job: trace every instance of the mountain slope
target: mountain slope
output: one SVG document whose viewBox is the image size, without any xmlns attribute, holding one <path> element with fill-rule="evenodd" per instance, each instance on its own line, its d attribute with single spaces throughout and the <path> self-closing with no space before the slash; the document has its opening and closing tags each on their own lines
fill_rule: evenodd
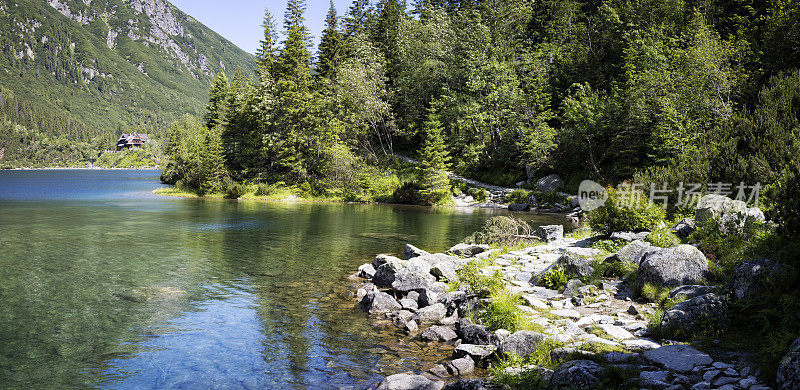
<svg viewBox="0 0 800 390">
<path fill-rule="evenodd" d="M 174 119 L 184 114 L 202 115 L 210 80 L 221 71 L 233 72 L 237 66 L 250 73 L 254 67 L 253 56 L 245 52 L 164 0 L 0 0 L 0 98 L 26 102 L 39 117 L 66 118 L 84 131 L 71 135 L 72 140 L 111 145 L 115 136 L 124 131 L 157 132 Z M 38 132 L 50 137 L 62 137 L 63 125 L 51 128 L 38 128 Z M 0 119 L 13 120 L 13 108 L 0 113 Z"/>
</svg>

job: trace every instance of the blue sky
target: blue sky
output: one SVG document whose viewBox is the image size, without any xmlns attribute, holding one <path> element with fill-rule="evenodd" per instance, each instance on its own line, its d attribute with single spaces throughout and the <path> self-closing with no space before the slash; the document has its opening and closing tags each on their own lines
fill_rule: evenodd
<svg viewBox="0 0 800 390">
<path fill-rule="evenodd" d="M 282 29 L 283 15 L 287 0 L 264 0 L 260 1 L 238 0 L 221 1 L 217 0 L 170 0 L 172 4 L 226 38 L 244 50 L 254 54 L 263 35 L 261 26 L 265 9 L 269 8 L 275 17 L 278 24 Z M 316 46 L 324 26 L 324 21 L 329 5 L 329 0 L 307 0 L 306 23 L 313 37 Z M 346 12 L 353 0 L 333 0 L 340 17 Z"/>
</svg>

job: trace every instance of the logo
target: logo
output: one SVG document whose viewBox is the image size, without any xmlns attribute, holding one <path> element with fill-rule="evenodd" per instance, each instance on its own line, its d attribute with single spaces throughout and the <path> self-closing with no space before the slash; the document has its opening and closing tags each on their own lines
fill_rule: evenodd
<svg viewBox="0 0 800 390">
<path fill-rule="evenodd" d="M 608 196 L 608 194 L 603 186 L 591 180 L 585 180 L 580 184 L 578 196 L 579 204 L 582 210 L 588 212 L 604 206 Z"/>
</svg>

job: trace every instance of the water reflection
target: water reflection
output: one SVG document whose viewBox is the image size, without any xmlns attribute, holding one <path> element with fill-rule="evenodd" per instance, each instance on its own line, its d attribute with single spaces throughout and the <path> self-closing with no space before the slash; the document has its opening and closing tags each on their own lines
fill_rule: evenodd
<svg viewBox="0 0 800 390">
<path fill-rule="evenodd" d="M 76 195 L 67 184 L 53 191 L 67 194 L 68 201 L 20 201 L 6 179 L 0 199 L 0 291 L 0 383 L 13 387 L 185 388 L 309 388 L 364 387 L 384 374 L 419 368 L 420 361 L 445 356 L 423 343 L 401 342 L 392 328 L 378 332 L 347 296 L 347 276 L 376 253 L 401 250 L 404 242 L 411 241 L 431 250 L 443 250 L 481 226 L 492 210 L 460 211 L 374 205 L 312 204 L 283 205 L 215 200 L 210 201 L 128 196 L 116 194 L 107 177 L 102 179 L 103 195 L 82 196 L 91 174 L 59 182 L 82 184 Z M 145 193 L 157 183 L 131 174 L 132 179 L 119 178 L 119 193 Z"/>
</svg>

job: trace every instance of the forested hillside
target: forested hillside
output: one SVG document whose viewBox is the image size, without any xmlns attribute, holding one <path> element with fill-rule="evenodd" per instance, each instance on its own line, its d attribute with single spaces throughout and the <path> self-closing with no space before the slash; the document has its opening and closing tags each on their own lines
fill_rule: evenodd
<svg viewBox="0 0 800 390">
<path fill-rule="evenodd" d="M 174 160 L 165 178 L 172 183 L 183 177 L 186 188 L 221 191 L 226 180 L 250 183 L 283 181 L 306 184 L 322 193 L 334 190 L 362 194 L 376 176 L 369 166 L 387 166 L 393 153 L 420 156 L 425 164 L 407 185 L 428 194 L 443 190 L 443 181 L 436 178 L 436 169 L 448 167 L 459 173 L 493 183 L 511 185 L 532 176 L 556 172 L 567 177 L 568 188 L 587 178 L 611 184 L 634 178 L 644 182 L 775 182 L 781 177 L 791 177 L 797 165 L 800 99 L 800 6 L 797 1 L 754 2 L 749 0 L 697 1 L 469 1 L 421 0 L 410 6 L 399 0 L 357 0 L 342 14 L 331 8 L 319 48 L 311 49 L 304 18 L 305 1 L 290 0 L 281 27 L 267 14 L 257 77 L 240 73 L 229 79 L 221 75 L 213 82 L 203 133 L 176 126 L 173 139 L 194 139 L 188 143 L 173 142 Z"/>
<path fill-rule="evenodd" d="M 217 74 L 240 67 L 248 71 L 254 69 L 253 57 L 163 0 L 100 0 L 88 1 L 66 0 L 2 0 L 0 4 L 0 83 L 3 101 L 24 102 L 22 110 L 29 118 L 21 120 L 17 104 L 2 103 L 2 117 L 10 123 L 26 127 L 26 133 L 37 133 L 36 141 L 10 144 L 7 131 L 1 132 L 0 146 L 6 148 L 5 157 L 23 161 L 35 160 L 39 164 L 78 162 L 72 155 L 65 155 L 47 145 L 88 143 L 95 151 L 111 148 L 120 132 L 157 133 L 184 113 L 202 115 L 209 83 Z M 25 156 L 13 158 L 19 146 Z"/>
</svg>

